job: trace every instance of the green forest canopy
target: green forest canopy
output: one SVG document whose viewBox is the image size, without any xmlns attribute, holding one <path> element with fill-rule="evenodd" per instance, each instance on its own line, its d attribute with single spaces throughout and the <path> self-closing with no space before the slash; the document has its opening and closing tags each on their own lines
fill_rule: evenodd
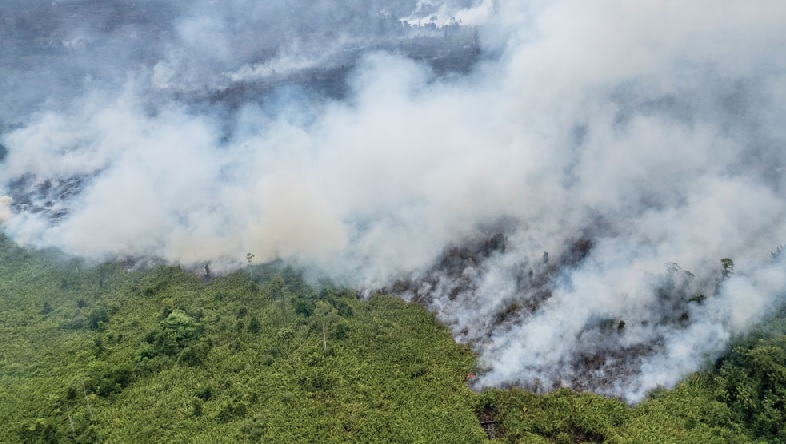
<svg viewBox="0 0 786 444">
<path fill-rule="evenodd" d="M 629 406 L 618 400 L 565 389 L 539 396 L 518 389 L 472 392 L 465 382 L 475 366 L 475 357 L 468 347 L 456 343 L 430 313 L 416 305 L 382 294 L 360 301 L 352 290 L 307 285 L 295 271 L 278 265 L 255 266 L 205 283 L 202 278 L 175 267 L 162 266 L 131 272 L 116 264 L 89 265 L 51 253 L 21 249 L 5 238 L 0 238 L 0 431 L 0 442 L 46 443 L 77 442 L 137 443 L 195 442 L 356 443 L 567 443 L 590 442 L 633 443 L 740 443 L 753 442 L 786 443 L 786 324 L 780 312 L 747 338 L 740 339 L 714 367 L 690 376 L 673 390 L 657 390 L 639 405 Z"/>
</svg>

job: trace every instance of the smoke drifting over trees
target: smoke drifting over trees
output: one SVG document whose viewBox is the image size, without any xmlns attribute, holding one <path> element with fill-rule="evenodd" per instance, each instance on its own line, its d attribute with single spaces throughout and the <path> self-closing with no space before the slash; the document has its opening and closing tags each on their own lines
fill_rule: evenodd
<svg viewBox="0 0 786 444">
<path fill-rule="evenodd" d="M 477 386 L 515 384 L 545 389 L 566 384 L 639 400 L 649 388 L 671 384 L 721 351 L 730 337 L 742 333 L 783 297 L 786 286 L 784 255 L 770 255 L 786 238 L 786 132 L 780 118 L 786 110 L 786 63 L 779 51 L 786 42 L 786 5 L 779 1 L 743 2 L 599 1 L 481 1 L 167 2 L 150 0 L 135 2 L 60 1 L 52 3 L 6 2 L 0 7 L 4 108 L 2 142 L 9 152 L 0 165 L 0 192 L 14 197 L 4 231 L 21 242 L 100 259 L 155 256 L 174 263 L 223 269 L 242 265 L 248 251 L 260 262 L 283 257 L 330 277 L 370 291 L 382 287 L 430 305 L 460 340 L 473 342 L 484 368 Z M 733 258 L 735 273 L 722 274 L 721 258 Z"/>
</svg>

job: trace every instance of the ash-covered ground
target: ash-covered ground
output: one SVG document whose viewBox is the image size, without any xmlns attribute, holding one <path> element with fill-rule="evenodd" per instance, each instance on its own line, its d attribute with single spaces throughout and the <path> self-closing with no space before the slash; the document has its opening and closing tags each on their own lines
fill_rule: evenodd
<svg viewBox="0 0 786 444">
<path fill-rule="evenodd" d="M 389 287 L 378 289 L 382 293 L 390 293 L 433 309 L 450 328 L 458 341 L 472 345 L 484 357 L 494 345 L 494 336 L 524 330 L 524 326 L 548 307 L 552 297 L 570 276 L 570 271 L 581 266 L 593 248 L 592 234 L 587 232 L 570 242 L 569 248 L 556 258 L 546 251 L 540 260 L 507 263 L 500 278 L 513 284 L 510 292 L 503 298 L 492 300 L 482 297 L 489 274 L 498 273 L 508 242 L 506 235 L 499 232 L 490 236 L 477 238 L 446 249 L 428 271 L 409 278 L 399 280 Z M 709 298 L 717 297 L 724 279 L 728 279 L 733 271 L 733 263 L 719 262 L 716 272 L 702 282 L 698 282 L 695 275 L 674 263 L 664 265 L 654 299 L 647 308 L 630 317 L 616 316 L 599 312 L 583 320 L 583 325 L 573 333 L 574 351 L 555 363 L 531 360 L 528 371 L 548 376 L 515 379 L 505 383 L 537 392 L 549 391 L 562 387 L 618 395 L 623 386 L 629 390 L 640 382 L 643 363 L 663 352 L 668 335 L 690 335 L 694 318 L 707 316 L 705 304 Z M 481 377 L 493 369 L 490 365 L 479 369 Z M 471 380 L 480 389 L 484 383 Z M 490 359 L 504 360 L 504 356 Z"/>
</svg>

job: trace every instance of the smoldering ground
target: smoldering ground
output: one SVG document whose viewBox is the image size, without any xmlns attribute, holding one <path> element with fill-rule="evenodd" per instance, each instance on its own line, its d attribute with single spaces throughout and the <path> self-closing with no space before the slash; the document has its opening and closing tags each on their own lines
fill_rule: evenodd
<svg viewBox="0 0 786 444">
<path fill-rule="evenodd" d="M 83 48 L 52 36 L 53 54 L 30 55 L 43 74 L 17 63 L 6 69 L 9 87 L 2 89 L 14 112 L 1 141 L 9 150 L 0 170 L 6 193 L 15 198 L 3 230 L 18 241 L 100 259 L 153 256 L 184 265 L 211 263 L 214 269 L 242 266 L 248 251 L 259 261 L 282 258 L 369 292 L 383 287 L 426 304 L 464 341 L 474 344 L 484 369 L 477 386 L 515 384 L 546 389 L 563 384 L 638 400 L 652 387 L 669 386 L 719 353 L 731 337 L 743 333 L 782 299 L 786 286 L 783 257 L 770 255 L 786 238 L 785 130 L 779 119 L 786 106 L 786 70 L 777 48 L 786 43 L 786 5 L 776 1 L 744 3 L 626 1 L 366 2 L 267 2 L 263 5 L 237 0 L 220 7 L 208 1 L 170 7 L 157 16 L 161 3 L 137 2 L 138 11 L 121 26 L 64 23 L 50 28 L 87 36 Z M 473 57 L 461 66 L 432 63 L 450 50 Z M 16 44 L 12 60 L 24 58 L 19 28 L 5 37 Z M 326 76 L 341 90 L 308 87 Z M 62 72 L 80 79 L 76 84 L 57 80 Z M 722 269 L 722 258 L 733 258 L 734 269 Z M 90 58 L 93 48 L 103 49 L 101 61 Z M 136 38 L 111 37 L 130 31 Z"/>
</svg>

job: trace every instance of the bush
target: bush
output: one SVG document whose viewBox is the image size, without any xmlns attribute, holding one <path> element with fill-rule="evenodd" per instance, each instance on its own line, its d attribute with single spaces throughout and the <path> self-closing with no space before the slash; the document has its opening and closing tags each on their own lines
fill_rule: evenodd
<svg viewBox="0 0 786 444">
<path fill-rule="evenodd" d="M 88 327 L 92 330 L 97 330 L 101 328 L 105 323 L 109 321 L 109 314 L 106 308 L 102 306 L 99 306 L 91 311 L 88 317 L 87 322 Z"/>
<path fill-rule="evenodd" d="M 249 320 L 248 330 L 250 333 L 255 334 L 259 332 L 260 330 L 260 324 L 257 318 L 256 317 L 252 317 L 250 321 Z"/>
<path fill-rule="evenodd" d="M 153 370 L 161 367 L 151 362 L 160 356 L 176 358 L 177 362 L 190 366 L 195 366 L 201 364 L 208 354 L 212 344 L 204 335 L 204 327 L 192 317 L 183 311 L 174 309 L 159 324 L 157 329 L 148 333 L 145 338 L 145 343 L 140 346 L 136 354 L 137 363 L 148 370 Z"/>
<path fill-rule="evenodd" d="M 29 423 L 21 425 L 17 432 L 20 442 L 26 443 L 57 444 L 60 440 L 57 433 L 57 428 L 49 419 L 39 418 Z"/>
<path fill-rule="evenodd" d="M 769 442 L 786 442 L 786 414 L 783 410 L 786 406 L 786 337 L 770 340 L 760 339 L 756 341 L 750 341 L 734 348 L 719 370 L 719 377 L 715 379 L 719 386 L 719 400 L 728 403 L 739 419 L 756 437 L 765 439 Z"/>
<path fill-rule="evenodd" d="M 107 397 L 113 394 L 120 392 L 131 383 L 133 375 L 132 369 L 124 365 L 119 366 L 115 366 L 105 363 L 95 364 L 92 372 L 92 376 L 85 385 L 85 389 L 102 397 Z"/>
<path fill-rule="evenodd" d="M 159 329 L 153 333 L 151 338 L 157 353 L 173 356 L 177 355 L 180 351 L 192 344 L 202 337 L 203 333 L 203 326 L 195 321 L 192 317 L 180 310 L 173 310 L 159 325 Z"/>
<path fill-rule="evenodd" d="M 227 422 L 235 418 L 245 416 L 248 411 L 248 406 L 243 402 L 235 400 L 231 400 L 223 403 L 220 408 L 218 414 L 216 418 L 219 422 Z"/>
</svg>

